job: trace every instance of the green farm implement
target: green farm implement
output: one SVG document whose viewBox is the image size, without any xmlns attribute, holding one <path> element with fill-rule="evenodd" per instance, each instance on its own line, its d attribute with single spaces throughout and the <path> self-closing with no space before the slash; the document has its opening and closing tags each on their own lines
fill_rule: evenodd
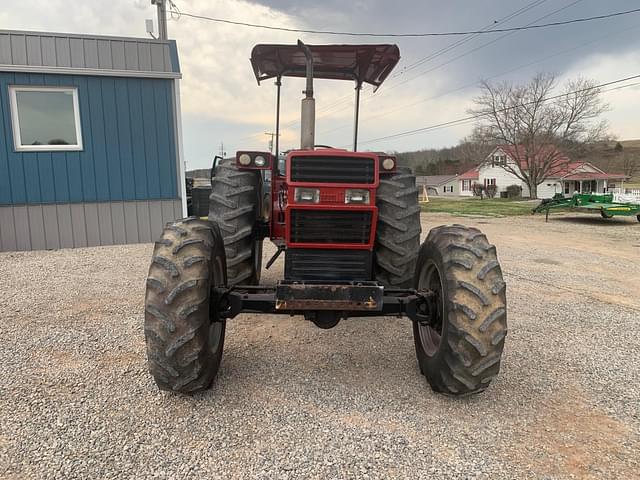
<svg viewBox="0 0 640 480">
<path fill-rule="evenodd" d="M 532 212 L 533 214 L 538 213 L 545 212 L 547 221 L 550 210 L 561 209 L 579 210 L 589 213 L 598 213 L 604 218 L 610 219 L 614 216 L 635 216 L 640 222 L 640 204 L 614 202 L 613 194 L 580 194 L 576 193 L 571 197 L 566 198 L 561 194 L 557 194 L 551 199 L 544 199 Z"/>
</svg>

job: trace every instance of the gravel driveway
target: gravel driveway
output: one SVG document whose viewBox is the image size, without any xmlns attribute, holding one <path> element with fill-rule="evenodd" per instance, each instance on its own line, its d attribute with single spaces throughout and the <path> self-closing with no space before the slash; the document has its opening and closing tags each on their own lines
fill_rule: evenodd
<svg viewBox="0 0 640 480">
<path fill-rule="evenodd" d="M 564 218 L 521 217 L 495 219 L 463 218 L 434 214 L 423 217 L 423 229 L 443 223 L 464 223 L 482 228 L 497 246 L 508 286 L 509 330 L 501 374 L 485 394 L 460 400 L 433 394 L 417 368 L 409 322 L 390 318 L 347 320 L 326 332 L 299 318 L 245 315 L 229 322 L 222 369 L 212 391 L 190 398 L 159 392 L 147 372 L 143 336 L 143 289 L 152 245 L 117 246 L 72 250 L 0 254 L 0 478 L 435 478 L 639 478 L 640 461 L 640 225 L 634 219 Z M 282 275 L 281 260 L 263 276 L 272 283 Z"/>
</svg>

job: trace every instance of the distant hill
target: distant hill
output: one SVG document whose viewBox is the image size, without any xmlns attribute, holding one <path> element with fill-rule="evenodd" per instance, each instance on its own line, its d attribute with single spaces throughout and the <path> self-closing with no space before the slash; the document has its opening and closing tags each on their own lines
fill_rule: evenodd
<svg viewBox="0 0 640 480">
<path fill-rule="evenodd" d="M 409 166 L 417 173 L 423 175 L 436 175 L 461 174 L 478 164 L 490 153 L 492 146 L 474 144 L 469 141 L 453 147 L 438 149 L 427 149 L 416 151 L 396 153 L 399 164 Z M 589 161 L 606 172 L 615 173 L 624 173 L 624 158 L 634 158 L 640 163 L 640 139 L 631 140 L 603 142 L 587 146 L 573 159 Z M 207 168 L 190 170 L 186 172 L 186 177 L 208 179 L 211 171 Z M 632 179 L 632 183 L 640 183 L 640 166 Z M 617 147 L 618 142 L 622 148 Z"/>
<path fill-rule="evenodd" d="M 491 146 L 481 145 L 470 142 L 464 142 L 457 146 L 439 149 L 427 149 L 416 151 L 396 153 L 399 164 L 411 167 L 416 173 L 424 175 L 442 175 L 463 173 L 474 166 L 479 164 L 492 150 Z M 572 155 L 572 159 L 589 161 L 606 172 L 613 173 L 625 173 L 625 158 L 627 163 L 634 159 L 639 165 L 632 178 L 632 183 L 640 183 L 640 144 L 640 140 L 626 140 L 622 141 L 614 141 L 602 142 L 586 146 L 577 154 Z"/>
<path fill-rule="evenodd" d="M 618 141 L 603 142 L 591 145 L 581 154 L 576 156 L 575 160 L 585 160 L 590 162 L 606 172 L 611 173 L 625 173 L 625 159 L 634 159 L 639 165 L 630 182 L 636 183 L 640 183 L 640 140 L 622 140 Z M 620 144 L 621 148 L 616 145 Z"/>
<path fill-rule="evenodd" d="M 493 147 L 488 144 L 464 141 L 455 146 L 438 149 L 425 149 L 417 151 L 404 152 L 396 153 L 399 165 L 411 167 L 414 172 L 420 175 L 447 175 L 462 174 L 481 162 L 489 154 Z"/>
</svg>

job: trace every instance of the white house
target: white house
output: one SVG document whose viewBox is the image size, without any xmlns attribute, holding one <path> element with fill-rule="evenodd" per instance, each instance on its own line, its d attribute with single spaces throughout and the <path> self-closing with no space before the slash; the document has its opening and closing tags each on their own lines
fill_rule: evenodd
<svg viewBox="0 0 640 480">
<path fill-rule="evenodd" d="M 428 195 L 455 196 L 460 195 L 458 182 L 456 181 L 457 175 L 437 175 L 433 176 L 416 176 L 416 184 L 421 191 L 421 195 L 425 190 Z"/>
<path fill-rule="evenodd" d="M 572 161 L 559 151 L 554 161 L 557 165 L 552 173 L 537 189 L 538 199 L 550 198 L 559 192 L 569 197 L 576 192 L 587 193 L 605 193 L 619 187 L 626 178 L 624 174 L 606 173 L 589 162 L 581 161 Z M 459 184 L 460 195 L 467 196 L 472 196 L 472 183 L 479 183 L 483 185 L 497 185 L 498 197 L 512 185 L 517 185 L 522 187 L 522 197 L 529 197 L 530 193 L 526 184 L 516 176 L 502 167 L 511 164 L 516 169 L 516 158 L 523 158 L 522 152 L 518 156 L 513 146 L 497 146 L 479 166 L 457 177 Z"/>
</svg>

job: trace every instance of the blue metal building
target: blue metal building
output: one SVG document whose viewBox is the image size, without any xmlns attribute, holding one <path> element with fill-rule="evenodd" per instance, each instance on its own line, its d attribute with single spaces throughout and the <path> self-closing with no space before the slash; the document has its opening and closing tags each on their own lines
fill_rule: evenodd
<svg viewBox="0 0 640 480">
<path fill-rule="evenodd" d="M 179 85 L 180 73 L 176 44 L 172 41 L 0 30 L 0 251 L 48 249 L 143 242 L 149 242 L 158 237 L 164 223 L 186 215 L 180 117 Z"/>
</svg>

